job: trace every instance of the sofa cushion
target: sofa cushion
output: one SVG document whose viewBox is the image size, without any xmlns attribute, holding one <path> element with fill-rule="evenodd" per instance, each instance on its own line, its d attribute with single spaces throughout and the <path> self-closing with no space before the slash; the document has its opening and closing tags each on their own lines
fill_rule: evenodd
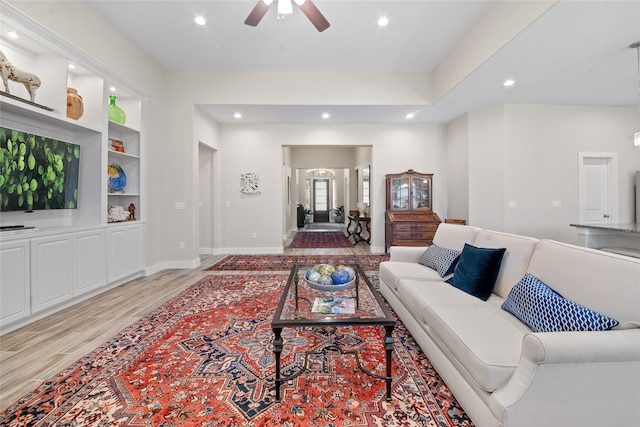
<svg viewBox="0 0 640 427">
<path fill-rule="evenodd" d="M 433 244 L 428 247 L 420 258 L 418 262 L 427 267 L 436 270 L 441 277 L 444 277 L 452 273 L 458 261 L 461 251 L 441 247 L 435 244 Z"/>
<path fill-rule="evenodd" d="M 408 278 L 424 280 L 434 280 L 441 281 L 442 279 L 438 273 L 434 270 L 415 262 L 389 261 L 380 262 L 379 269 L 379 279 L 392 289 L 397 289 L 399 281 L 404 278 Z"/>
<path fill-rule="evenodd" d="M 477 233 L 481 229 L 474 227 L 465 225 L 446 223 L 440 223 L 433 238 L 433 243 L 443 247 L 449 248 L 461 251 L 463 248 L 465 243 L 472 243 Z"/>
<path fill-rule="evenodd" d="M 512 375 L 520 357 L 523 337 L 532 330 L 513 316 L 500 308 L 503 299 L 493 294 L 491 298 L 496 298 L 495 303 L 485 302 L 443 282 L 430 282 L 427 287 L 422 281 L 404 279 L 399 282 L 398 293 L 401 300 L 424 326 L 426 330 L 445 353 L 449 354 L 477 385 L 484 390 L 491 392 L 503 385 Z"/>
<path fill-rule="evenodd" d="M 623 325 L 640 324 L 640 260 L 589 248 L 548 240 L 541 240 L 534 251 L 527 271 L 535 276 L 566 298 L 617 320 Z"/>
<path fill-rule="evenodd" d="M 508 295 L 511 288 L 523 277 L 527 270 L 532 253 L 539 240 L 534 238 L 501 232 L 486 230 L 479 230 L 472 244 L 477 247 L 490 248 L 506 248 L 507 250 L 503 257 L 499 274 L 494 287 L 493 292 L 505 299 Z"/>
<path fill-rule="evenodd" d="M 582 331 L 599 331 L 612 329 L 620 324 L 617 320 L 610 318 L 564 298 L 532 274 L 528 273 L 512 288 L 507 298 L 502 305 L 502 308 L 515 316 L 530 327 L 535 332 Z"/>
<path fill-rule="evenodd" d="M 454 276 L 446 282 L 476 297 L 486 301 L 491 294 L 499 272 L 502 258 L 506 250 L 505 248 L 479 248 L 469 244 L 465 244 L 454 272 Z"/>
</svg>

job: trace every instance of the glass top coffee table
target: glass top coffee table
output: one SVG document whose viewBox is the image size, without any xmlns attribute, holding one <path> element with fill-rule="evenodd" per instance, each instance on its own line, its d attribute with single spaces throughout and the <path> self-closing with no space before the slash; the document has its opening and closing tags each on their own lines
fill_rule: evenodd
<svg viewBox="0 0 640 427">
<path fill-rule="evenodd" d="M 386 381 L 386 399 L 391 401 L 391 392 L 392 372 L 391 367 L 393 344 L 392 332 L 395 326 L 395 319 L 383 301 L 378 291 L 374 290 L 371 283 L 359 265 L 349 265 L 355 272 L 355 284 L 351 288 L 337 291 L 312 288 L 305 279 L 305 274 L 313 265 L 294 265 L 292 269 L 272 321 L 272 328 L 274 335 L 273 348 L 276 366 L 275 379 L 275 392 L 277 401 L 281 401 L 280 388 L 283 383 L 297 377 L 307 370 L 309 354 L 316 354 L 328 349 L 337 350 L 342 354 L 353 354 L 360 370 L 371 377 Z M 286 377 L 281 376 L 280 358 L 284 345 L 282 330 L 287 327 L 338 327 L 340 326 L 380 326 L 385 328 L 385 336 L 382 344 L 385 348 L 386 360 L 386 375 L 378 375 L 364 368 L 360 361 L 358 351 L 344 351 L 333 342 L 329 342 L 318 350 L 305 353 L 304 365 L 298 372 Z"/>
</svg>

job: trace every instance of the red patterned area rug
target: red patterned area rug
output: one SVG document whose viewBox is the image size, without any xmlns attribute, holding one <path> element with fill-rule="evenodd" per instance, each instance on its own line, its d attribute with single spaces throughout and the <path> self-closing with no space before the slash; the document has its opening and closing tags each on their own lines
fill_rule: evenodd
<svg viewBox="0 0 640 427">
<path fill-rule="evenodd" d="M 313 265 L 322 263 L 343 264 L 359 264 L 366 271 L 377 271 L 379 267 L 380 262 L 389 260 L 389 255 L 383 255 L 378 255 L 229 255 L 205 270 L 220 271 L 238 270 L 245 271 L 289 271 L 293 265 Z"/>
<path fill-rule="evenodd" d="M 283 401 L 279 403 L 274 400 L 274 361 L 270 323 L 287 278 L 286 273 L 222 274 L 205 278 L 125 329 L 116 336 L 0 413 L 0 426 L 246 426 L 315 427 L 366 426 L 472 426 L 470 421 L 404 327 L 398 322 L 394 335 L 392 401 L 386 402 L 384 382 L 361 374 L 352 356 L 330 351 L 317 356 L 309 371 L 282 385 Z M 332 335 L 345 349 L 358 350 L 366 368 L 382 374 L 384 355 L 381 328 L 365 327 L 339 328 Z M 321 328 L 284 329 L 285 346 L 282 359 L 284 373 L 292 373 L 304 365 L 304 352 L 322 346 L 328 338 Z"/>
<path fill-rule="evenodd" d="M 342 232 L 328 232 L 324 231 L 306 232 L 298 231 L 290 245 L 290 248 L 352 248 L 353 245 Z"/>
</svg>

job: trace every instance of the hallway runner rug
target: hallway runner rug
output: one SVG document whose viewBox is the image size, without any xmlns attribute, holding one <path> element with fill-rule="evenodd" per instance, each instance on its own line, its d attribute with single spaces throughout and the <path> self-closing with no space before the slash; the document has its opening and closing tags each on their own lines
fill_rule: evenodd
<svg viewBox="0 0 640 427">
<path fill-rule="evenodd" d="M 359 264 L 366 271 L 377 271 L 379 267 L 380 262 L 389 260 L 389 254 L 381 254 L 377 255 L 227 255 L 224 259 L 205 269 L 209 271 L 229 271 L 233 270 L 250 271 L 289 271 L 293 265 L 313 265 L 322 263 L 341 264 Z"/>
<path fill-rule="evenodd" d="M 282 403 L 275 402 L 271 321 L 288 276 L 284 273 L 219 274 L 204 278 L 128 327 L 104 344 L 24 396 L 0 414 L 0 426 L 126 426 L 326 427 L 367 426 L 437 427 L 472 426 L 471 422 L 399 320 L 394 333 L 392 400 L 387 403 L 385 382 L 360 373 L 352 356 L 329 351 L 314 357 L 310 370 L 282 385 Z M 382 327 L 362 326 L 357 328 L 339 327 L 331 335 L 347 350 L 358 350 L 366 368 L 381 374 L 385 358 Z M 286 328 L 283 332 L 285 343 L 281 364 L 285 373 L 295 372 L 304 365 L 304 351 L 321 347 L 328 337 L 322 328 Z"/>
<path fill-rule="evenodd" d="M 290 248 L 351 248 L 354 246 L 342 232 L 313 231 L 309 232 L 298 231 L 290 245 Z"/>
</svg>

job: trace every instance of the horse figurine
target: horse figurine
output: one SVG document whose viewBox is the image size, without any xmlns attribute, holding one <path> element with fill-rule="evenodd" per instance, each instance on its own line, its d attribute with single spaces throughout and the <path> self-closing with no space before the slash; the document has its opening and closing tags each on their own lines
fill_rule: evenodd
<svg viewBox="0 0 640 427">
<path fill-rule="evenodd" d="M 4 53 L 0 50 L 0 70 L 5 92 L 10 95 L 8 83 L 8 79 L 23 84 L 27 90 L 30 96 L 30 101 L 34 103 L 36 91 L 41 86 L 41 80 L 34 74 L 19 69 L 10 63 Z"/>
</svg>

